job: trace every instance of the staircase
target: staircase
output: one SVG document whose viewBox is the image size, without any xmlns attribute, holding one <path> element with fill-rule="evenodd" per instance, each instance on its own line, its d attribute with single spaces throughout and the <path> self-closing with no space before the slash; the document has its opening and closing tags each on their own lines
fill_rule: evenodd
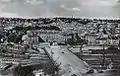
<svg viewBox="0 0 120 76">
<path fill-rule="evenodd" d="M 102 75 L 102 76 L 120 76 L 120 50 L 112 49 L 113 50 L 109 49 L 105 50 L 101 49 L 102 50 L 83 50 L 83 54 L 78 53 L 80 52 L 74 54 L 78 55 L 77 56 L 83 60 L 85 60 L 92 68 L 97 70 L 100 71 L 105 71 L 107 73 L 106 75 Z M 108 75 L 107 74 L 108 74 L 110 74 Z"/>
</svg>

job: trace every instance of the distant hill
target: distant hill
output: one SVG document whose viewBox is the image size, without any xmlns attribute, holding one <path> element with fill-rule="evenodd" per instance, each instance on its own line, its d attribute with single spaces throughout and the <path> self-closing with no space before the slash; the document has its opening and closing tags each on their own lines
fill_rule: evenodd
<svg viewBox="0 0 120 76">
<path fill-rule="evenodd" d="M 17 26 L 12 29 L 13 30 L 23 31 L 24 29 L 24 31 L 31 30 L 42 30 L 40 29 L 47 30 L 55 30 L 60 31 L 61 29 L 59 27 L 55 26 L 31 26 L 23 27 L 21 26 Z"/>
</svg>

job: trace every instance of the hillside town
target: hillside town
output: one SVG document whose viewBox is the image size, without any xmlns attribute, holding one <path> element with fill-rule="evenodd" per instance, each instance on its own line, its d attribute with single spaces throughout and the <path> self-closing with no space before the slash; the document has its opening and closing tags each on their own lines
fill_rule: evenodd
<svg viewBox="0 0 120 76">
<path fill-rule="evenodd" d="M 120 20 L 95 19 L 68 18 L 58 17 L 57 17 L 55 18 L 41 18 L 35 19 L 13 18 L 0 18 L 0 71 L 0 76 L 94 76 L 120 76 L 120 24 Z M 72 62 L 72 61 L 76 62 L 76 65 Z"/>
</svg>

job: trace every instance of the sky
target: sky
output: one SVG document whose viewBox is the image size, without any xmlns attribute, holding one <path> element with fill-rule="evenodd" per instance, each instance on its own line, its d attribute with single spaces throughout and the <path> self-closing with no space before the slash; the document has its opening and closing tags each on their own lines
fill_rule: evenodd
<svg viewBox="0 0 120 76">
<path fill-rule="evenodd" d="M 0 16 L 5 17 L 35 17 L 33 18 L 40 17 L 47 17 L 62 16 L 66 16 L 73 17 L 71 16 L 84 17 L 104 17 L 113 18 L 120 17 L 120 5 L 118 1 L 114 0 L 0 0 Z"/>
<path fill-rule="evenodd" d="M 73 12 L 71 10 L 75 8 L 77 6 L 79 6 L 78 0 L 0 0 L 0 12 L 1 16 L 22 16 L 31 17 L 46 16 L 71 16 Z"/>
</svg>

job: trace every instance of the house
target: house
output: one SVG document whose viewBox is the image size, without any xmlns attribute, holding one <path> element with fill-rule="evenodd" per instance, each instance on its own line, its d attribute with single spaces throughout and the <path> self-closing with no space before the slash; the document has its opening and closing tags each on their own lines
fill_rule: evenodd
<svg viewBox="0 0 120 76">
<path fill-rule="evenodd" d="M 86 38 L 84 39 L 88 41 L 88 45 L 96 45 L 96 36 L 97 38 L 96 34 L 88 34 L 84 37 Z"/>
<path fill-rule="evenodd" d="M 107 45 L 107 38 L 96 38 L 96 41 L 98 45 Z"/>
<path fill-rule="evenodd" d="M 118 45 L 119 43 L 119 38 L 116 36 L 110 36 L 112 37 L 108 37 L 107 41 L 108 41 L 110 45 Z"/>
</svg>

